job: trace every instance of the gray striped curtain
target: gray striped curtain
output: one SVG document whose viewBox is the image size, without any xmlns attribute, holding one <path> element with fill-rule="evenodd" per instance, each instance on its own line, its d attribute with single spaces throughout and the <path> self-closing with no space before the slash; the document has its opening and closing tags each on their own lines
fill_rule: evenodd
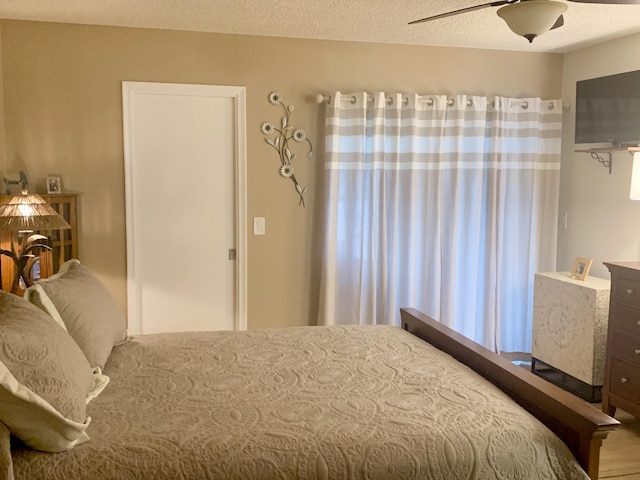
<svg viewBox="0 0 640 480">
<path fill-rule="evenodd" d="M 400 324 L 399 308 L 414 307 L 495 351 L 530 352 L 534 272 L 555 270 L 562 110 L 561 101 L 526 98 L 427 95 L 343 94 L 337 92 L 326 107 L 325 208 L 324 243 L 319 314 L 319 324 Z"/>
</svg>

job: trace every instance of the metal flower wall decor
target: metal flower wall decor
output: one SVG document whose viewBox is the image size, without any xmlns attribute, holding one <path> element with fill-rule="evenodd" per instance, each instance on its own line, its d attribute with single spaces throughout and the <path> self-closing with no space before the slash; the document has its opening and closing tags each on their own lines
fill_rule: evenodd
<svg viewBox="0 0 640 480">
<path fill-rule="evenodd" d="M 260 128 L 262 133 L 266 136 L 265 141 L 278 152 L 280 163 L 279 173 L 285 179 L 289 179 L 294 183 L 296 191 L 299 196 L 299 205 L 305 206 L 305 201 L 304 196 L 308 188 L 300 186 L 296 178 L 292 162 L 298 156 L 290 150 L 296 144 L 308 143 L 308 147 L 307 158 L 312 159 L 313 155 L 312 143 L 303 129 L 294 127 L 290 123 L 290 118 L 294 109 L 294 105 L 285 105 L 280 94 L 275 91 L 268 94 L 268 102 L 274 106 L 280 106 L 283 111 L 283 117 L 281 118 L 280 127 L 275 126 L 273 123 L 266 121 L 262 123 Z"/>
</svg>

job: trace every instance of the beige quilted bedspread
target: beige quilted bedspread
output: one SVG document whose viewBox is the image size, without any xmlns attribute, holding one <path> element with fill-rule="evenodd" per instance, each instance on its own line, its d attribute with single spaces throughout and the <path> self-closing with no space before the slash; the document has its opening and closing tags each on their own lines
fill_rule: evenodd
<svg viewBox="0 0 640 480">
<path fill-rule="evenodd" d="M 241 332 L 184 333 L 142 336 L 114 349 L 104 372 L 112 378 L 106 390 L 87 407 L 93 420 L 87 432 L 92 440 L 63 454 L 48 454 L 14 448 L 15 479 L 261 479 L 556 479 L 587 479 L 567 448 L 550 431 L 490 384 L 448 356 L 397 327 L 357 326 L 351 327 L 308 327 Z"/>
</svg>

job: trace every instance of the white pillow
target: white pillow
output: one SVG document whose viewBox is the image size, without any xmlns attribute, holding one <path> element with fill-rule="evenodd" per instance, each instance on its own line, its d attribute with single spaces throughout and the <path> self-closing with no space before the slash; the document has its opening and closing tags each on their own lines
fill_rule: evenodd
<svg viewBox="0 0 640 480">
<path fill-rule="evenodd" d="M 87 399 L 100 387 L 96 383 L 96 377 L 79 347 L 68 334 L 46 314 L 20 297 L 0 291 L 0 420 L 12 433 L 30 447 L 49 452 L 63 451 L 88 440 L 86 429 L 90 421 L 86 414 Z"/>
<path fill-rule="evenodd" d="M 64 263 L 55 275 L 41 280 L 26 290 L 25 298 L 43 310 L 66 329 L 84 353 L 91 366 L 103 368 L 114 346 L 127 340 L 126 320 L 119 308 L 102 283 L 85 267 L 75 258 Z"/>
<path fill-rule="evenodd" d="M 70 449 L 76 445 L 86 442 L 89 438 L 86 431 L 91 419 L 87 416 L 83 423 L 77 422 L 67 418 L 60 413 L 49 403 L 18 382 L 4 365 L 0 362 L 0 415 L 12 434 L 34 449 L 49 452 L 58 452 Z"/>
<path fill-rule="evenodd" d="M 86 399 L 87 404 L 92 400 L 96 398 L 106 387 L 111 378 L 103 374 L 100 367 L 94 367 L 92 371 L 93 375 L 93 385 L 92 389 L 88 393 Z"/>
</svg>

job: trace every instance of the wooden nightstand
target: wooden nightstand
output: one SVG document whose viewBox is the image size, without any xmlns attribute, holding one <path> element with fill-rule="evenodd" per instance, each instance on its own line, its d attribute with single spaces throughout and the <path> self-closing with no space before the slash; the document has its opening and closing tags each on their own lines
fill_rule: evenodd
<svg viewBox="0 0 640 480">
<path fill-rule="evenodd" d="M 602 408 L 603 412 L 613 416 L 618 407 L 640 418 L 640 262 L 626 262 L 612 263 L 604 262 L 611 273 L 611 292 L 609 314 L 608 336 L 604 385 L 602 395 Z"/>
</svg>

